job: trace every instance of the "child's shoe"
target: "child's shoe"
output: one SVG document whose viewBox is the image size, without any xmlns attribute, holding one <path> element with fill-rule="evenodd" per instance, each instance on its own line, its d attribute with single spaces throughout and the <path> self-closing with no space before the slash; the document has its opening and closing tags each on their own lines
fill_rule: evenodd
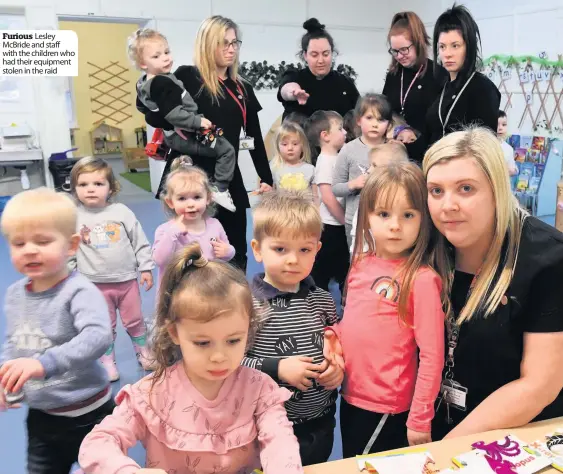
<svg viewBox="0 0 563 474">
<path fill-rule="evenodd" d="M 114 382 L 120 379 L 120 375 L 116 366 L 115 357 L 115 352 L 113 351 L 109 354 L 105 354 L 99 359 L 102 365 L 106 371 L 108 375 L 110 382 Z"/>
<path fill-rule="evenodd" d="M 214 202 L 226 209 L 232 212 L 236 212 L 236 208 L 234 204 L 229 190 L 224 191 L 220 191 L 215 187 L 213 187 L 212 198 Z"/>
</svg>

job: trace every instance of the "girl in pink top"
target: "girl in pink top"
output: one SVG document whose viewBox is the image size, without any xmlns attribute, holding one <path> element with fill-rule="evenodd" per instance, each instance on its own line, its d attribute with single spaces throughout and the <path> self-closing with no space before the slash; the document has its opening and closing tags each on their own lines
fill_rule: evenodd
<svg viewBox="0 0 563 474">
<path fill-rule="evenodd" d="M 211 262 L 205 258 L 199 245 L 194 243 L 175 256 L 165 272 L 158 307 L 153 350 L 157 365 L 156 371 L 135 384 L 125 386 L 116 397 L 117 408 L 86 437 L 80 449 L 79 462 L 85 474 L 139 474 L 143 472 L 157 474 L 208 474 L 215 473 L 248 474 L 261 467 L 265 474 L 303 473 L 299 453 L 299 446 L 283 405 L 292 395 L 286 388 L 280 388 L 266 373 L 240 366 L 249 338 L 249 332 L 257 322 L 250 290 L 243 273 L 228 264 L 219 261 Z M 127 450 L 135 445 L 140 440 L 146 450 L 146 470 L 127 456 Z"/>
<path fill-rule="evenodd" d="M 152 257 L 159 269 L 158 289 L 167 264 L 171 261 L 174 253 L 193 242 L 198 242 L 206 259 L 211 260 L 220 259 L 226 261 L 231 260 L 235 254 L 235 248 L 230 244 L 222 225 L 217 219 L 210 217 L 213 211 L 212 190 L 206 173 L 201 169 L 192 165 L 191 159 L 185 155 L 174 160 L 162 194 L 166 212 L 170 217 L 169 221 L 161 225 L 156 229 L 154 242 L 152 250 Z"/>
<path fill-rule="evenodd" d="M 387 166 L 376 168 L 368 179 L 360 197 L 357 238 L 347 283 L 347 299 L 343 318 L 336 330 L 345 361 L 345 369 L 340 416 L 344 457 L 397 448 L 431 441 L 431 421 L 434 415 L 434 402 L 439 392 L 444 361 L 444 336 L 445 318 L 443 310 L 442 280 L 431 267 L 433 226 L 428 213 L 426 185 L 421 170 L 413 163 L 392 163 Z M 328 333 L 328 350 L 338 352 L 334 333 Z"/>
</svg>

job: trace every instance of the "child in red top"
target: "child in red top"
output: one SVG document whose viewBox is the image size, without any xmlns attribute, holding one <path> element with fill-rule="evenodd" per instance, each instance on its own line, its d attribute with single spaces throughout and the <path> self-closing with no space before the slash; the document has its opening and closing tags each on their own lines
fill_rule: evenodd
<svg viewBox="0 0 563 474">
<path fill-rule="evenodd" d="M 444 313 L 442 307 L 442 280 L 430 265 L 433 226 L 428 213 L 426 184 L 421 170 L 413 163 L 393 163 L 374 170 L 361 193 L 356 242 L 347 284 L 347 301 L 342 322 L 335 328 L 345 360 L 345 370 L 340 417 L 344 457 L 382 451 L 431 441 L 431 421 L 434 415 L 434 403 L 439 391 L 444 361 Z M 329 347 L 339 346 L 332 333 L 328 333 Z"/>
</svg>

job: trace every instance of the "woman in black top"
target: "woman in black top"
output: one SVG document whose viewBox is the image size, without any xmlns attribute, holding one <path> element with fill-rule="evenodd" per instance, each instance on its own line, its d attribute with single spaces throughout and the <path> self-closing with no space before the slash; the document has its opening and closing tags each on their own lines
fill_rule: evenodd
<svg viewBox="0 0 563 474">
<path fill-rule="evenodd" d="M 452 311 L 446 334 L 446 346 L 451 348 L 446 357 L 447 393 L 440 396 L 433 424 L 433 439 L 468 435 L 496 429 L 505 429 L 524 425 L 528 422 L 563 416 L 563 293 L 560 287 L 563 280 L 563 234 L 522 210 L 513 196 L 507 179 L 503 153 L 496 135 L 483 127 L 450 133 L 431 147 L 424 158 L 423 170 L 427 180 L 429 209 L 433 222 L 442 235 L 438 245 L 439 255 L 447 256 L 446 262 L 452 272 L 449 280 Z M 450 395 L 457 395 L 457 401 L 451 400 Z"/>
<path fill-rule="evenodd" d="M 232 20 L 219 16 L 214 16 L 204 21 L 198 31 L 195 46 L 195 66 L 180 66 L 174 73 L 198 105 L 198 112 L 224 131 L 224 137 L 232 144 L 238 157 L 241 135 L 254 138 L 254 149 L 250 151 L 253 162 L 261 182 L 259 192 L 269 191 L 273 182 L 268 162 L 258 117 L 258 113 L 262 108 L 255 95 L 251 85 L 242 81 L 238 73 L 238 52 L 241 44 L 238 26 Z M 223 226 L 231 244 L 235 247 L 236 253 L 232 262 L 245 271 L 247 261 L 246 220 L 246 209 L 250 207 L 248 196 L 238 164 L 229 188 L 230 193 L 236 208 L 235 213 L 219 208 L 216 216 Z M 195 164 L 203 168 L 212 176 L 215 162 L 211 158 L 192 156 Z M 161 181 L 161 188 L 165 181 L 172 159 L 168 159 Z M 159 123 L 153 123 L 149 115 L 146 122 L 158 127 Z"/>
<path fill-rule="evenodd" d="M 408 125 L 420 133 L 419 138 L 414 142 L 405 144 L 411 159 L 420 164 L 427 147 L 425 141 L 426 113 L 441 91 L 441 86 L 445 80 L 445 71 L 440 67 L 436 68 L 440 77 L 434 76 L 434 62 L 428 58 L 428 49 L 430 45 L 430 39 L 420 18 L 413 12 L 400 12 L 393 17 L 388 36 L 389 52 L 392 56 L 391 63 L 385 81 L 383 93 L 388 99 L 395 113 L 400 114 Z"/>
<path fill-rule="evenodd" d="M 308 117 L 318 110 L 333 110 L 343 116 L 350 110 L 354 108 L 359 97 L 359 93 L 354 83 L 343 75 L 332 69 L 333 57 L 336 53 L 332 36 L 325 30 L 325 26 L 320 24 L 316 18 L 311 18 L 302 25 L 308 32 L 302 35 L 300 57 L 307 63 L 307 67 L 301 70 L 294 70 L 288 71 L 282 76 L 278 93 L 278 99 L 284 107 L 283 119 L 293 111 Z"/>
<path fill-rule="evenodd" d="M 442 14 L 436 22 L 433 37 L 433 51 L 449 74 L 449 79 L 443 87 L 439 96 L 428 111 L 426 135 L 429 144 L 434 143 L 445 135 L 466 125 L 476 124 L 496 130 L 498 122 L 498 111 L 500 104 L 500 91 L 487 77 L 477 71 L 480 61 L 480 35 L 478 26 L 468 10 L 462 6 L 455 6 Z"/>
</svg>

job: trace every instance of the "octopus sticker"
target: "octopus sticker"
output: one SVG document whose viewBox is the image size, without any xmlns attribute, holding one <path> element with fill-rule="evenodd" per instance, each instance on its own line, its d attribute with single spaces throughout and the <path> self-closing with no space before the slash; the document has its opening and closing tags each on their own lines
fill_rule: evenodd
<svg viewBox="0 0 563 474">
<path fill-rule="evenodd" d="M 387 276 L 383 276 L 376 279 L 373 283 L 370 289 L 385 298 L 393 302 L 397 302 L 399 297 L 400 287 L 397 281 L 392 278 Z"/>
</svg>

